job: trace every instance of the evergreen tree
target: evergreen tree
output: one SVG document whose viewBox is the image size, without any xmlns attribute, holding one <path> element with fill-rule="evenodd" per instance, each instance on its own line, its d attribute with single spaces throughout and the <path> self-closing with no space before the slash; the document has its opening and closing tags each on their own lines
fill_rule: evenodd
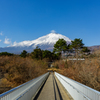
<svg viewBox="0 0 100 100">
<path fill-rule="evenodd" d="M 42 51 L 39 47 L 38 49 L 38 45 L 35 50 L 34 48 L 34 51 L 30 54 L 32 54 L 32 58 L 41 59 L 42 61 Z"/>
<path fill-rule="evenodd" d="M 61 54 L 62 50 L 64 52 L 68 50 L 68 47 L 65 40 L 63 39 L 59 39 L 54 45 L 53 53 L 54 52 L 56 52 Z"/>
<path fill-rule="evenodd" d="M 82 41 L 82 39 L 78 38 L 80 39 L 75 38 L 74 41 L 70 41 L 72 42 L 71 47 L 74 51 L 75 49 L 76 56 L 75 54 L 76 58 L 78 58 L 78 52 L 79 54 L 84 45 Z"/>
<path fill-rule="evenodd" d="M 14 54 L 6 52 L 2 52 L 1 51 L 0 56 L 13 56 Z"/>
<path fill-rule="evenodd" d="M 52 53 L 48 50 L 44 50 L 46 51 L 43 51 L 43 58 L 51 58 L 52 57 Z"/>
<path fill-rule="evenodd" d="M 83 47 L 82 49 L 82 53 L 83 53 L 86 54 L 84 53 L 89 54 L 90 52 L 90 51 L 87 47 Z"/>
<path fill-rule="evenodd" d="M 19 55 L 24 58 L 27 56 L 27 51 L 26 50 L 22 50 L 24 51 Z"/>
</svg>

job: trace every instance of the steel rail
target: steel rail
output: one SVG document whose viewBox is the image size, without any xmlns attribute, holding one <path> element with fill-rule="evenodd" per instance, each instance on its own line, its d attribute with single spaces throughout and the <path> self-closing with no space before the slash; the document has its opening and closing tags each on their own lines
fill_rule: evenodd
<svg viewBox="0 0 100 100">
<path fill-rule="evenodd" d="M 47 73 L 42 75 L 34 79 L 23 84 L 8 91 L 0 95 L 0 100 L 31 100 L 31 98 L 35 95 L 37 91 L 40 87 L 43 82 L 45 81 L 49 74 L 49 72 Z M 30 96 L 27 96 L 28 95 Z"/>
<path fill-rule="evenodd" d="M 93 89 L 80 83 L 75 81 L 60 74 L 55 72 L 55 74 L 58 79 L 64 87 L 70 94 L 74 100 L 100 100 L 100 92 Z"/>
</svg>

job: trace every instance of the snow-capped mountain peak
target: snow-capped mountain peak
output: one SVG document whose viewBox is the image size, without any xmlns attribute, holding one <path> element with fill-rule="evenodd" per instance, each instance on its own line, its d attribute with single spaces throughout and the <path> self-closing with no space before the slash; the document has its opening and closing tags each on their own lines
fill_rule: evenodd
<svg viewBox="0 0 100 100">
<path fill-rule="evenodd" d="M 28 52 L 32 52 L 34 48 L 35 50 L 36 46 L 37 46 L 43 50 L 47 50 L 45 49 L 52 51 L 55 43 L 57 42 L 55 41 L 59 41 L 58 40 L 63 38 L 65 41 L 66 39 L 66 41 L 68 44 L 71 43 L 71 40 L 67 37 L 63 35 L 57 33 L 53 30 L 54 31 L 50 31 L 52 32 L 44 36 L 40 37 L 39 38 L 35 40 L 31 40 L 30 42 L 30 40 L 26 41 L 18 42 L 20 43 L 15 42 L 10 46 L 9 47 L 1 48 L 0 47 L 0 52 L 6 52 L 4 51 L 12 53 L 18 53 L 18 54 L 22 52 L 24 50 L 26 50 Z"/>
<path fill-rule="evenodd" d="M 21 46 L 19 47 L 23 46 L 22 47 L 26 46 L 30 46 L 35 47 L 39 45 L 39 46 L 43 45 L 52 44 L 52 45 L 56 43 L 56 41 L 59 41 L 57 40 L 62 38 L 68 42 L 66 43 L 70 43 L 71 41 L 69 38 L 63 35 L 55 33 L 55 31 L 52 31 L 52 32 L 44 36 L 38 38 L 38 39 L 30 41 L 26 41 L 18 42 L 20 43 L 14 42 L 15 43 L 11 46 L 16 47 Z"/>
</svg>

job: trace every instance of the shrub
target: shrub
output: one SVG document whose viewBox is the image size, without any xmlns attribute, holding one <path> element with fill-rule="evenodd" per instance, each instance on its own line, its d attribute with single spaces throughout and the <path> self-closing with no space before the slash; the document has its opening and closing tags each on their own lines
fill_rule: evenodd
<svg viewBox="0 0 100 100">
<path fill-rule="evenodd" d="M 73 61 L 75 62 L 71 61 L 66 61 L 68 62 L 64 61 L 66 62 L 60 60 L 60 61 L 55 62 L 55 68 L 58 64 L 58 66 L 60 70 L 57 70 L 58 72 L 66 76 L 79 82 L 86 85 L 99 91 L 100 91 L 100 58 L 88 58 L 86 59 L 84 60 L 86 61 Z M 63 68 L 61 67 L 64 66 Z"/>
<path fill-rule="evenodd" d="M 0 88 L 1 86 L 4 87 L 14 87 L 24 83 L 41 75 L 47 72 L 47 70 L 48 66 L 46 62 L 41 60 L 36 60 L 35 58 L 35 60 L 28 57 L 24 58 L 23 58 L 19 56 L 8 56 L 6 57 L 0 57 L 0 65 L 1 73 L 3 74 L 1 83 L 0 84 Z"/>
</svg>

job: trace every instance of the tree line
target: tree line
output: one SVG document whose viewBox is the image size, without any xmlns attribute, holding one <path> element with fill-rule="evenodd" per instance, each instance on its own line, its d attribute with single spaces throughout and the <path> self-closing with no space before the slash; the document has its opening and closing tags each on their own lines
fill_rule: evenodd
<svg viewBox="0 0 100 100">
<path fill-rule="evenodd" d="M 67 42 L 63 39 L 59 39 L 54 45 L 54 47 L 53 52 L 58 53 L 59 53 L 60 56 L 63 51 L 64 53 L 67 52 L 67 56 L 70 54 L 68 53 L 73 53 L 76 58 L 79 58 L 77 57 L 81 54 L 86 54 L 86 55 L 90 54 L 90 51 L 86 46 L 85 47 L 83 42 L 82 39 L 78 38 L 80 39 L 75 38 L 72 42 L 71 40 L 71 44 L 67 44 Z"/>
<path fill-rule="evenodd" d="M 75 38 L 72 42 L 71 40 L 71 44 L 67 44 L 67 42 L 63 39 L 59 39 L 54 45 L 53 52 L 52 52 L 48 50 L 42 50 L 38 47 L 36 47 L 30 55 L 33 56 L 31 57 L 37 59 L 41 59 L 41 60 L 45 58 L 48 58 L 49 60 L 50 61 L 60 59 L 61 57 L 62 52 L 65 53 L 67 53 L 67 56 L 69 56 L 69 53 L 73 53 L 76 58 L 78 58 L 79 54 L 86 54 L 86 55 L 90 54 L 90 51 L 86 46 L 85 47 L 83 42 L 82 39 L 78 38 L 80 39 Z M 23 52 L 19 55 L 22 57 L 26 57 L 28 55 L 27 51 L 23 50 Z"/>
<path fill-rule="evenodd" d="M 47 59 L 49 60 L 47 61 L 51 61 L 59 59 L 59 56 L 56 54 L 48 50 L 41 50 L 38 46 L 32 51 L 34 52 L 29 53 L 28 54 L 26 50 L 22 50 L 24 51 L 20 54 L 20 56 L 26 58 L 24 57 L 30 56 L 34 59 L 40 60 L 39 59 L 41 60 L 46 58 Z"/>
<path fill-rule="evenodd" d="M 76 58 L 80 57 L 79 56 L 79 54 L 86 54 L 86 55 L 90 54 L 90 51 L 86 46 L 85 47 L 83 42 L 82 39 L 78 38 L 80 39 L 75 38 L 72 42 L 71 40 L 71 44 L 67 44 L 67 42 L 63 39 L 59 39 L 54 45 L 53 51 L 52 52 L 48 50 L 41 50 L 38 46 L 32 51 L 34 52 L 29 53 L 25 50 L 22 51 L 24 52 L 21 52 L 20 56 L 24 58 L 28 56 L 30 56 L 34 59 L 41 59 L 41 60 L 46 58 L 47 59 L 49 60 L 47 61 L 59 60 L 61 58 L 61 54 L 64 53 L 66 53 L 68 57 L 70 54 L 71 53 L 73 53 Z M 6 52 L 2 52 L 1 54 L 0 52 L 0 56 L 7 56 L 5 55 L 9 56 L 13 56 L 14 54 Z"/>
</svg>

